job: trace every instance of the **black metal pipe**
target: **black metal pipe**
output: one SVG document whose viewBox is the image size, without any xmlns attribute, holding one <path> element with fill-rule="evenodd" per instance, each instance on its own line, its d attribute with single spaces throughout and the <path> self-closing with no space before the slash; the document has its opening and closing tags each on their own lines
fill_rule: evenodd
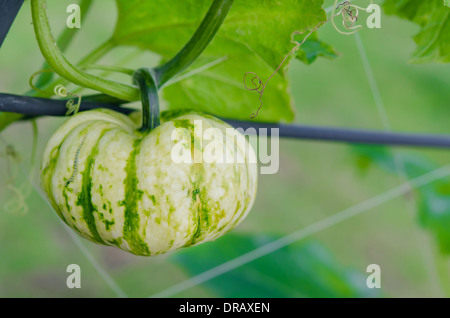
<svg viewBox="0 0 450 318">
<path fill-rule="evenodd" d="M 0 48 L 2 45 L 4 40 L 10 29 L 10 28 L 14 21 L 24 1 L 22 0 L 0 0 Z"/>
<path fill-rule="evenodd" d="M 245 130 L 249 128 L 255 128 L 259 134 L 259 128 L 267 128 L 267 135 L 271 137 L 271 128 L 276 128 L 280 137 L 302 139 L 320 141 L 339 142 L 355 144 L 369 144 L 399 146 L 426 147 L 439 148 L 446 148 L 450 149 L 450 135 L 421 134 L 413 133 L 403 133 L 355 129 L 347 128 L 314 126 L 293 124 L 288 125 L 282 124 L 272 124 L 232 120 L 224 120 L 236 128 L 242 128 Z"/>
<path fill-rule="evenodd" d="M 60 100 L 43 98 L 8 94 L 0 93 L 0 111 L 18 113 L 28 116 L 41 116 L 45 115 L 50 116 L 65 116 L 67 110 L 66 106 L 67 100 Z M 96 98 L 96 94 L 91 98 L 87 97 L 83 98 L 79 111 L 84 111 L 99 108 L 108 108 L 123 113 L 128 114 L 135 110 L 134 109 L 121 107 L 114 103 L 101 103 L 95 100 Z"/>
<path fill-rule="evenodd" d="M 426 147 L 435 148 L 443 148 L 450 149 L 450 135 L 423 134 L 411 133 L 404 133 L 369 130 L 347 128 L 314 126 L 293 124 L 265 123 L 249 121 L 232 120 L 221 118 L 226 122 L 236 128 L 241 128 L 245 130 L 249 128 L 256 128 L 255 134 L 261 134 L 260 128 L 267 128 L 267 136 L 271 136 L 273 128 L 277 128 L 280 137 L 319 141 L 338 142 L 354 144 L 370 144 L 394 146 Z M 39 116 L 65 116 L 67 110 L 66 105 L 67 100 L 41 98 L 9 94 L 0 93 L 0 111 L 24 114 L 27 118 Z M 115 99 L 105 99 L 103 95 L 84 96 L 80 107 L 80 111 L 84 111 L 97 108 L 108 108 L 126 114 L 132 113 L 135 109 L 123 107 L 119 105 L 122 101 Z"/>
</svg>

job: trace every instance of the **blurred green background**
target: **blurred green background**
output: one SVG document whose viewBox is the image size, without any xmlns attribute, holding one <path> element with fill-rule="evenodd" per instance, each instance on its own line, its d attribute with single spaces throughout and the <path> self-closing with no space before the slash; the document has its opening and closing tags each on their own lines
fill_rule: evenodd
<svg viewBox="0 0 450 318">
<path fill-rule="evenodd" d="M 405 180 L 395 174 L 389 174 L 376 165 L 362 170 L 353 147 L 346 145 L 283 139 L 280 144 L 280 170 L 275 175 L 260 175 L 258 195 L 251 213 L 237 229 L 215 242 L 211 242 L 169 255 L 146 258 L 133 256 L 114 248 L 98 246 L 83 239 L 79 240 L 73 238 L 39 192 L 38 168 L 30 169 L 30 156 L 32 145 L 31 124 L 23 122 L 14 124 L 1 133 L 0 162 L 0 297 L 115 297 L 118 293 L 101 274 L 106 272 L 128 297 L 146 297 L 156 294 L 276 238 L 289 234 L 399 185 Z M 410 193 L 325 230 L 205 283 L 173 295 L 179 297 L 321 297 L 371 296 L 394 297 L 438 297 L 447 295 L 450 288 L 450 266 L 438 253 L 436 243 L 429 232 L 420 227 L 414 193 Z M 450 67 L 442 64 L 412 65 L 407 62 L 415 47 L 412 37 L 419 30 L 415 24 L 382 14 L 382 29 L 363 29 L 359 34 L 371 64 L 392 129 L 398 131 L 441 133 L 450 134 Z M 376 129 L 384 128 L 367 80 L 355 38 L 338 34 L 329 24 L 319 31 L 320 38 L 333 46 L 341 55 L 335 60 L 319 59 L 309 66 L 293 60 L 289 73 L 294 97 L 298 123 Z M 0 51 L 0 92 L 22 94 L 29 89 L 28 78 L 39 69 L 43 61 L 33 34 L 29 1 L 26 1 Z M 107 38 L 112 32 L 116 17 L 114 1 L 95 1 L 89 16 L 82 20 L 82 28 L 67 52 L 68 59 L 75 61 Z M 157 64 L 157 57 L 147 52 L 136 56 L 131 48 L 116 49 L 102 60 L 102 64 L 113 64 L 132 54 L 125 66 L 134 67 Z M 9 187 L 11 174 L 16 187 L 26 186 L 30 175 L 34 186 L 27 200 L 28 212 L 20 213 L 4 207 L 15 194 Z M 65 26 L 66 8 L 72 1 L 49 0 L 48 5 L 53 29 L 57 35 Z M 437 167 L 450 163 L 450 151 L 398 149 L 397 154 L 416 154 L 436 163 Z M 63 119 L 43 118 L 38 120 L 39 132 L 38 159 L 48 138 Z M 369 264 L 379 264 L 382 272 L 382 289 L 376 291 L 366 288 L 366 269 Z M 68 264 L 79 264 L 82 271 L 82 289 L 68 289 L 66 285 Z M 6 144 L 12 144 L 18 156 L 13 160 L 6 155 Z M 95 263 L 80 249 L 79 242 Z M 325 8 L 333 1 L 325 1 Z"/>
</svg>

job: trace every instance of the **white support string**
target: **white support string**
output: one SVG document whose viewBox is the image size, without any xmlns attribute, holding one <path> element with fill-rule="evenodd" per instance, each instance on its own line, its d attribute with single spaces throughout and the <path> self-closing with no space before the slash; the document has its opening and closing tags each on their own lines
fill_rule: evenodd
<svg viewBox="0 0 450 318">
<path fill-rule="evenodd" d="M 60 220 L 61 225 L 84 255 L 95 269 L 98 273 L 104 280 L 111 289 L 116 295 L 117 297 L 122 298 L 128 298 L 127 294 L 123 291 L 115 281 L 99 263 L 98 263 L 94 257 L 81 241 L 81 239 L 65 224 Z M 53 211 L 53 208 L 37 186 L 33 183 L 33 187 L 36 192 L 46 203 Z M 21 168 L 22 174 L 26 175 L 25 171 Z"/>
<path fill-rule="evenodd" d="M 377 111 L 382 123 L 383 129 L 388 132 L 392 132 L 392 128 L 376 79 L 363 43 L 359 34 L 360 33 L 355 33 L 354 35 L 358 50 L 368 82 L 377 110 Z M 440 282 L 434 258 L 432 255 L 432 250 L 428 247 L 429 243 L 420 238 L 416 237 L 417 240 L 420 246 L 421 252 L 424 258 L 425 266 L 430 277 L 431 286 L 442 295 L 443 291 L 442 283 Z M 399 180 L 410 180 L 406 170 L 404 161 L 401 155 L 397 149 L 392 149 L 391 151 L 395 167 Z M 416 215 L 417 211 L 413 201 L 406 201 L 406 206 L 411 215 Z"/>
</svg>

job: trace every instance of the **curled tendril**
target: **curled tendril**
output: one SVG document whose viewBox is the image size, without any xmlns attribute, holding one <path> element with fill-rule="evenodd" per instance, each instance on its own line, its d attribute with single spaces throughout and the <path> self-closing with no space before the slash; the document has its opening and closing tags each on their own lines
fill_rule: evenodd
<svg viewBox="0 0 450 318">
<path fill-rule="evenodd" d="M 258 77 L 256 73 L 252 72 L 248 72 L 244 74 L 244 78 L 243 80 L 245 89 L 249 90 L 250 91 L 254 91 L 258 93 L 259 97 L 259 102 L 260 104 L 256 112 L 251 114 L 250 118 L 253 119 L 258 115 L 259 111 L 262 107 L 262 96 L 264 92 L 265 86 L 260 78 L 261 77 Z M 252 75 L 251 83 L 254 87 L 249 87 L 246 82 L 246 78 L 248 75 Z"/>
<path fill-rule="evenodd" d="M 33 84 L 33 79 L 34 81 L 35 77 L 43 73 L 49 73 L 54 72 L 50 69 L 43 69 L 34 73 L 30 76 L 29 83 L 30 87 L 34 90 L 43 93 L 49 93 L 45 91 L 41 89 L 40 89 Z"/>
<path fill-rule="evenodd" d="M 73 114 L 76 114 L 79 110 L 81 103 L 82 98 L 81 95 L 74 94 L 69 92 L 66 87 L 65 87 L 61 84 L 56 86 L 55 85 L 54 92 L 55 94 L 61 97 L 67 97 L 68 95 L 73 96 L 78 98 L 78 101 L 75 105 L 73 99 L 69 99 L 66 104 L 66 108 L 68 109 L 66 113 L 66 116 Z"/>
<path fill-rule="evenodd" d="M 7 184 L 7 188 L 14 194 L 15 198 L 5 203 L 4 206 L 5 211 L 12 212 L 19 215 L 23 215 L 27 213 L 29 210 L 26 200 L 29 195 L 31 191 L 31 189 L 28 185 L 26 189 L 17 188 L 12 184 Z"/>
<path fill-rule="evenodd" d="M 367 11 L 367 8 L 360 7 L 350 3 L 350 1 L 345 1 L 338 4 L 338 0 L 336 0 L 330 18 L 317 24 L 313 29 L 308 29 L 304 32 L 294 31 L 291 35 L 291 42 L 295 45 L 265 82 L 262 81 L 255 72 L 245 72 L 243 80 L 245 89 L 258 93 L 259 97 L 259 106 L 256 112 L 251 114 L 250 118 L 252 119 L 256 118 L 263 105 L 262 98 L 266 87 L 271 78 L 277 73 L 286 60 L 300 48 L 304 44 L 311 34 L 317 30 L 321 26 L 331 21 L 335 29 L 342 34 L 353 34 L 363 27 L 360 25 L 355 25 L 358 20 L 359 14 L 359 10 Z M 343 19 L 343 27 L 351 32 L 345 32 L 339 29 L 336 25 L 334 18 L 341 15 Z M 306 33 L 308 32 L 301 42 L 294 40 L 294 35 L 302 35 Z M 247 85 L 246 76 L 252 75 L 251 83 L 253 87 Z M 372 4 L 374 0 L 370 0 L 370 4 Z"/>
<path fill-rule="evenodd" d="M 330 19 L 319 23 L 312 29 L 308 29 L 302 32 L 294 31 L 291 35 L 291 43 L 296 44 L 291 50 L 284 58 L 278 66 L 274 71 L 264 83 L 258 75 L 254 72 L 248 72 L 244 74 L 243 80 L 245 89 L 251 91 L 255 91 L 259 96 L 259 106 L 256 112 L 251 114 L 250 119 L 254 119 L 258 116 L 259 112 L 263 105 L 262 100 L 263 95 L 266 87 L 268 83 L 272 78 L 279 70 L 288 58 L 292 55 L 304 44 L 311 34 L 317 30 L 320 26 L 330 21 Z M 301 42 L 294 40 L 294 35 L 302 35 L 306 33 L 308 32 Z M 249 75 L 253 75 L 251 81 L 252 87 L 247 86 L 246 77 Z"/>
<path fill-rule="evenodd" d="M 246 72 L 244 76 L 244 85 L 247 90 L 254 91 L 261 93 L 261 89 L 263 86 L 263 84 L 262 80 L 258 77 L 256 73 L 252 72 Z M 253 75 L 251 82 L 254 87 L 248 87 L 246 82 L 245 79 L 248 74 L 249 76 L 249 74 Z"/>
<path fill-rule="evenodd" d="M 66 108 L 68 109 L 65 115 L 67 116 L 72 114 L 76 114 L 79 110 L 81 103 L 82 98 L 81 95 L 74 94 L 68 91 L 66 87 L 61 84 L 60 84 L 54 87 L 54 94 L 61 97 L 67 97 L 68 95 L 73 96 L 78 98 L 76 105 L 73 99 L 69 99 L 66 103 Z M 48 91 L 43 90 L 35 86 L 33 83 L 34 78 L 40 74 L 46 72 L 54 72 L 50 69 L 42 69 L 32 74 L 29 80 L 29 84 L 31 88 L 39 92 L 50 95 Z"/>
<path fill-rule="evenodd" d="M 9 177 L 6 181 L 6 188 L 12 192 L 13 197 L 3 204 L 4 211 L 21 215 L 26 214 L 29 210 L 26 200 L 28 198 L 32 191 L 33 173 L 30 173 L 27 180 L 17 187 L 15 181 L 17 177 L 19 166 L 18 166 L 21 160 L 20 155 L 15 149 L 13 145 L 9 144 L 0 136 L 0 140 L 5 146 L 5 151 L 0 155 L 6 159 L 6 160 Z M 32 123 L 33 131 L 33 144 L 31 156 L 31 171 L 34 171 L 36 160 L 37 137 L 38 133 L 36 123 L 33 119 Z"/>
<path fill-rule="evenodd" d="M 77 113 L 81 104 L 82 96 L 69 92 L 62 84 L 58 84 L 60 85 L 55 86 L 53 91 L 57 95 L 61 97 L 66 97 L 70 95 L 79 99 L 76 105 L 73 99 L 68 100 L 66 104 L 67 111 L 66 116 Z M 132 75 L 134 71 L 133 70 L 121 67 L 100 65 L 89 65 L 80 68 L 83 69 L 87 69 L 102 70 L 108 72 L 114 72 L 127 74 Z M 51 69 L 43 69 L 36 72 L 31 75 L 29 80 L 29 84 L 32 89 L 38 92 L 43 93 L 47 95 L 51 95 L 50 91 L 43 90 L 39 88 L 33 84 L 34 79 L 40 74 L 50 72 L 50 73 L 55 72 Z"/>
<path fill-rule="evenodd" d="M 347 35 L 353 34 L 359 31 L 363 26 L 361 25 L 355 25 L 359 17 L 359 10 L 366 11 L 368 9 L 353 4 L 349 1 L 345 1 L 338 4 L 338 0 L 336 0 L 333 9 L 331 17 L 331 21 L 334 27 L 339 33 Z M 340 15 L 342 16 L 342 22 L 343 26 L 348 32 L 340 30 L 337 26 L 334 20 L 335 16 L 336 17 Z M 374 2 L 371 0 L 370 3 L 371 4 Z"/>
</svg>

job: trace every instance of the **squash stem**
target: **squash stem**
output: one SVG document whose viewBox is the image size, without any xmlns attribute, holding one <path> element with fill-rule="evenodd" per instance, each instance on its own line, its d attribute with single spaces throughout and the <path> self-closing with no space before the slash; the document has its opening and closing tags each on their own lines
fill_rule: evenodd
<svg viewBox="0 0 450 318">
<path fill-rule="evenodd" d="M 142 110 L 143 114 L 142 125 L 140 131 L 144 133 L 148 133 L 160 125 L 159 103 L 158 94 L 158 89 L 155 78 L 155 73 L 153 69 L 147 68 L 140 68 L 134 73 L 133 77 L 140 89 L 141 93 Z"/>
<path fill-rule="evenodd" d="M 47 15 L 46 0 L 31 0 L 32 18 L 36 36 L 41 52 L 49 65 L 54 71 L 62 77 L 78 85 L 96 90 L 120 99 L 131 101 L 139 99 L 139 90 L 134 86 L 109 80 L 87 73 L 70 63 L 66 58 L 58 46 L 52 34 Z"/>
</svg>

